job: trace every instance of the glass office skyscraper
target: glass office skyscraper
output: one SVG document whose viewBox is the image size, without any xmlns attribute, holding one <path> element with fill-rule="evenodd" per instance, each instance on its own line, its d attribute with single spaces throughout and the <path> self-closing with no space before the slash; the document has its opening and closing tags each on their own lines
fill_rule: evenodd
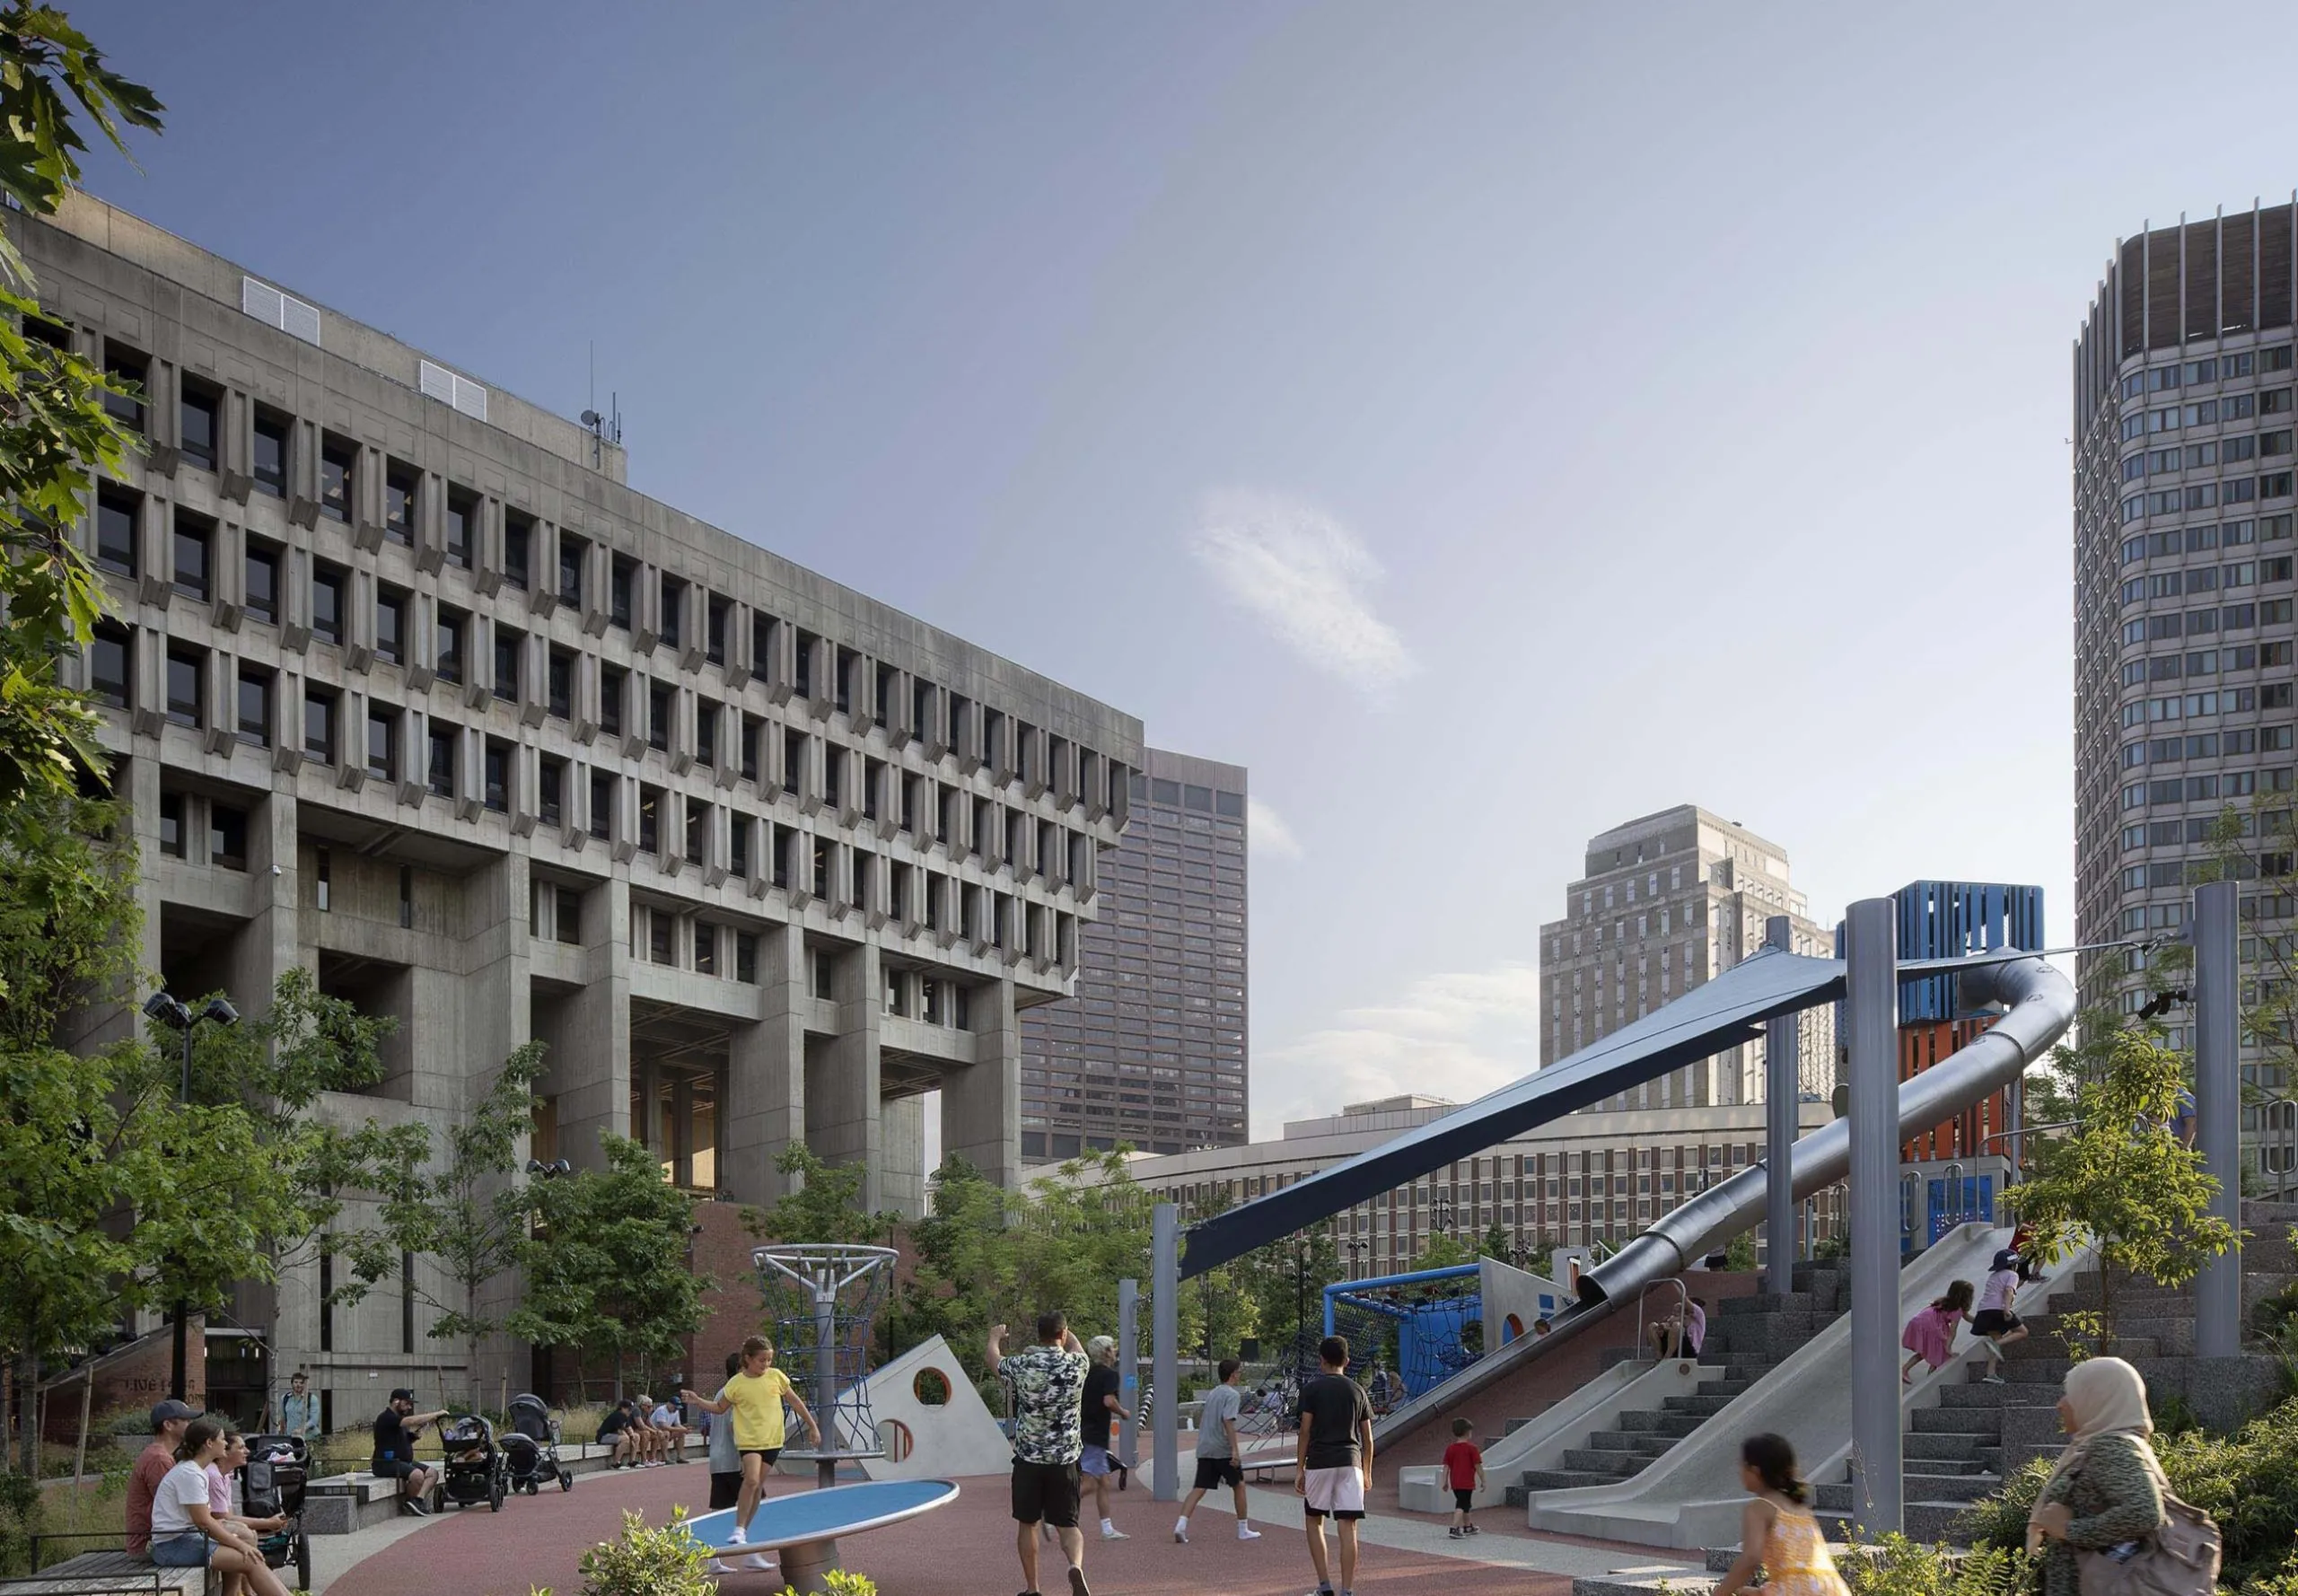
<svg viewBox="0 0 2298 1596">
<path fill-rule="evenodd" d="M 1022 1015 L 1022 1153 L 1024 1162 L 1056 1161 L 1125 1144 L 1160 1154 L 1244 1144 L 1248 1136 L 1247 773 L 1243 767 L 1153 749 L 1131 780 L 1131 820 L 1118 846 L 1101 852 L 1096 896 L 1099 918 L 1081 934 L 1074 999 L 1033 1009 Z"/>
</svg>

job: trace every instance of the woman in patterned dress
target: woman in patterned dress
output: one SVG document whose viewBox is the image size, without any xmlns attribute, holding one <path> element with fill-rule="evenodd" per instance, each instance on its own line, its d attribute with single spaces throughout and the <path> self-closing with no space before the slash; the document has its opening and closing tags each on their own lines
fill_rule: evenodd
<svg viewBox="0 0 2298 1596">
<path fill-rule="evenodd" d="M 1742 1513 L 1741 1553 L 1711 1596 L 1733 1596 L 1747 1587 L 1759 1567 L 1767 1573 L 1766 1596 L 1848 1596 L 1848 1587 L 1838 1574 L 1826 1548 L 1825 1538 L 1809 1507 L 1810 1487 L 1799 1477 L 1791 1444 L 1777 1434 L 1759 1434 L 1743 1442 L 1740 1478 L 1751 1497 Z"/>
<path fill-rule="evenodd" d="M 2063 1427 L 2073 1436 L 2037 1497 L 2028 1525 L 2028 1549 L 2043 1554 L 2044 1596 L 2078 1596 L 2081 1583 L 2076 1549 L 2109 1552 L 2136 1547 L 2166 1522 L 2160 1466 L 2151 1449 L 2152 1424 L 2142 1378 L 2132 1365 L 2117 1357 L 2097 1357 L 2077 1364 L 2068 1372 L 2057 1410 Z"/>
</svg>

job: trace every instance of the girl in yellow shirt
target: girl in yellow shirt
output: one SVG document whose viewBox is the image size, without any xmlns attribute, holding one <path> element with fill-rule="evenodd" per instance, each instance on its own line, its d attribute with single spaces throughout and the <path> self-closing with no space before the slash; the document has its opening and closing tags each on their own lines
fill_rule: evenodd
<svg viewBox="0 0 2298 1596">
<path fill-rule="evenodd" d="M 728 1380 L 717 1399 L 706 1399 L 692 1390 L 682 1390 L 681 1399 L 717 1416 L 732 1413 L 735 1442 L 742 1467 L 742 1480 L 731 1544 L 745 1544 L 747 1527 L 759 1504 L 766 1471 L 774 1465 L 785 1441 L 785 1401 L 796 1410 L 807 1430 L 811 1445 L 819 1450 L 821 1437 L 817 1421 L 784 1372 L 773 1367 L 774 1347 L 766 1337 L 753 1334 L 742 1344 L 741 1372 Z M 756 1569 L 773 1566 L 762 1555 L 752 1555 L 746 1565 Z"/>
</svg>

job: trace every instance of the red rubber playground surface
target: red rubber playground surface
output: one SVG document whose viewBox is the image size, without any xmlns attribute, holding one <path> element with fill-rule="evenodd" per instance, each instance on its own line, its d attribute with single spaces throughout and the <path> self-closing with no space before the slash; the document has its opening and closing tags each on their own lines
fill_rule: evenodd
<svg viewBox="0 0 2298 1596">
<path fill-rule="evenodd" d="M 550 1587 L 557 1596 L 575 1596 L 582 1585 L 576 1563 L 585 1548 L 618 1532 L 626 1508 L 662 1524 L 680 1503 L 696 1515 L 707 1504 L 707 1474 L 699 1465 L 581 1477 L 573 1493 L 513 1498 L 500 1513 L 457 1509 L 374 1555 L 330 1583 L 327 1596 L 406 1596 L 409 1592 L 452 1591 L 455 1596 L 526 1596 L 532 1587 Z M 1230 1515 L 1200 1508 L 1188 1547 L 1170 1539 L 1174 1509 L 1137 1490 L 1118 1494 L 1114 1520 L 1133 1539 L 1105 1543 L 1089 1534 L 1085 1566 L 1095 1596 L 1298 1596 L 1315 1583 L 1299 1523 L 1261 1523 L 1262 1540 L 1239 1542 Z M 960 1498 L 943 1509 L 841 1542 L 844 1565 L 874 1579 L 884 1596 L 1010 1596 L 1022 1589 L 1004 1480 L 964 1479 Z M 1569 1577 L 1484 1565 L 1457 1558 L 1367 1546 L 1360 1566 L 1356 1590 L 1415 1596 L 1506 1592 L 1514 1596 L 1568 1596 Z M 741 1571 L 720 1581 L 726 1596 L 767 1596 L 783 1589 L 776 1573 Z M 1042 1548 L 1039 1584 L 1051 1596 L 1066 1596 L 1067 1583 L 1057 1548 Z M 777 1478 L 772 1492 L 808 1489 L 811 1482 Z"/>
</svg>

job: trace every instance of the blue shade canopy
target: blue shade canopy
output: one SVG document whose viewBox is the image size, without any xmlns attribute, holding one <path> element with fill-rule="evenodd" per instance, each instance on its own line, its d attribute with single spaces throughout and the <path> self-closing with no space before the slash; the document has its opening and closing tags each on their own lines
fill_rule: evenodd
<svg viewBox="0 0 2298 1596">
<path fill-rule="evenodd" d="M 1756 1037 L 1762 1022 L 1836 999 L 1843 989 L 1845 963 L 1766 949 L 1580 1052 L 1359 1155 L 1262 1197 L 1198 1223 L 1188 1230 L 1180 1276 L 1190 1277 L 1465 1157 L 1478 1154 L 1523 1132 Z"/>
</svg>

